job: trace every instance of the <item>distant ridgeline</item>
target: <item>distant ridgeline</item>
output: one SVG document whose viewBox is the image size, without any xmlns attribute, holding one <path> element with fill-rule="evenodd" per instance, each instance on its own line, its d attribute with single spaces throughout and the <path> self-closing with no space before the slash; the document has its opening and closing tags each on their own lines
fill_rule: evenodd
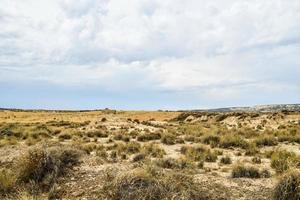
<svg viewBox="0 0 300 200">
<path fill-rule="evenodd" d="M 276 104 L 272 105 L 261 105 L 250 107 L 232 107 L 224 108 L 208 109 L 184 110 L 182 111 L 201 112 L 278 112 L 283 111 L 296 112 L 300 112 L 300 104 Z"/>
</svg>

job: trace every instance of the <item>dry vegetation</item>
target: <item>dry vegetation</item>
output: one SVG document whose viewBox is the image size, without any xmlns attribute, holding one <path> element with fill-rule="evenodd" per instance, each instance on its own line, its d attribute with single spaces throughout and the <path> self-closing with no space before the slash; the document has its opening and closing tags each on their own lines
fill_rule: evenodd
<svg viewBox="0 0 300 200">
<path fill-rule="evenodd" d="M 169 112 L 138 112 L 106 110 L 85 112 L 33 111 L 12 111 L 4 110 L 0 111 L 0 199 L 87 199 L 141 199 L 145 200 L 170 199 L 260 199 L 300 200 L 300 113 L 292 112 L 260 113 L 209 113 L 199 112 L 191 113 Z"/>
</svg>

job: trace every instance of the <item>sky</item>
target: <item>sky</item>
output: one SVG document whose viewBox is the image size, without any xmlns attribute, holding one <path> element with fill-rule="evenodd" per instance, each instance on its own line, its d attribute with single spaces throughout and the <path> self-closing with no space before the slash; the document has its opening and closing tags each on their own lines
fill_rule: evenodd
<svg viewBox="0 0 300 200">
<path fill-rule="evenodd" d="M 107 108 L 133 110 L 180 109 L 195 109 L 285 103 L 300 103 L 300 0 L 294 0 L 147 0 L 0 0 L 0 107 L 40 109 L 96 109 Z"/>
</svg>

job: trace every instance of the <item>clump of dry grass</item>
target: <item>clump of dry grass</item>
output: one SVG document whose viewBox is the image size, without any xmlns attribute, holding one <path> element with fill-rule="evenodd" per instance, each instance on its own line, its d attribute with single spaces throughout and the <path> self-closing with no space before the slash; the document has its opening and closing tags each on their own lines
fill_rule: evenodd
<svg viewBox="0 0 300 200">
<path fill-rule="evenodd" d="M 15 190 L 15 184 L 16 180 L 15 175 L 9 170 L 3 169 L 1 170 L 0 171 L 0 197 L 3 197 Z"/>
<path fill-rule="evenodd" d="M 17 173 L 17 183 L 28 183 L 33 182 L 47 188 L 55 183 L 58 177 L 64 174 L 67 169 L 74 165 L 78 164 L 81 153 L 80 151 L 71 148 L 61 147 L 56 147 L 48 148 L 40 147 L 36 147 L 31 149 L 26 153 L 19 158 L 16 164 Z"/>
<path fill-rule="evenodd" d="M 299 170 L 292 170 L 282 176 L 276 186 L 274 190 L 273 196 L 274 200 L 299 200 L 300 198 L 300 174 Z"/>
<path fill-rule="evenodd" d="M 273 136 L 266 135 L 268 136 L 263 135 L 265 136 L 261 136 L 256 139 L 254 140 L 256 141 L 254 141 L 256 145 L 260 147 L 263 146 L 274 146 L 278 144 L 277 139 Z"/>
<path fill-rule="evenodd" d="M 113 139 L 116 140 L 121 140 L 125 142 L 129 142 L 130 141 L 130 137 L 129 136 L 122 133 L 117 133 L 119 134 L 114 135 Z"/>
<path fill-rule="evenodd" d="M 184 135 L 189 136 L 199 137 L 202 136 L 204 131 L 203 130 L 203 126 L 199 124 L 183 124 L 183 125 L 179 127 L 179 129 Z"/>
<path fill-rule="evenodd" d="M 258 156 L 256 156 L 252 158 L 252 162 L 256 164 L 260 164 L 262 162 L 260 157 Z"/>
<path fill-rule="evenodd" d="M 178 159 L 171 158 L 167 158 L 161 159 L 156 160 L 155 164 L 160 167 L 170 169 L 178 169 L 182 170 L 188 168 L 194 168 L 195 166 L 191 161 L 183 157 L 182 157 Z"/>
<path fill-rule="evenodd" d="M 208 148 L 202 145 L 198 145 L 194 146 L 183 146 L 181 149 L 181 153 L 185 155 L 187 159 L 194 161 L 199 161 L 214 162 L 218 159 L 217 158 L 219 152 L 215 151 L 212 151 Z"/>
<path fill-rule="evenodd" d="M 220 140 L 220 136 L 211 134 L 207 134 L 209 135 L 205 135 L 202 137 L 202 141 L 203 143 L 211 145 L 213 147 L 218 146 L 220 142 L 221 138 Z"/>
<path fill-rule="evenodd" d="M 5 137 L 4 139 L 0 139 L 0 147 L 7 146 L 7 145 L 12 146 L 17 144 L 18 142 L 16 138 L 14 137 Z"/>
<path fill-rule="evenodd" d="M 284 127 L 284 129 L 285 130 L 283 130 L 276 132 L 277 138 L 278 136 L 278 141 L 280 142 L 284 142 L 284 141 L 292 143 L 292 142 L 299 143 L 300 145 L 300 128 L 291 128 L 285 129 L 287 127 Z"/>
<path fill-rule="evenodd" d="M 108 156 L 108 154 L 106 150 L 102 149 L 98 149 L 96 152 L 96 155 L 101 158 L 105 160 L 107 160 Z"/>
<path fill-rule="evenodd" d="M 157 144 L 153 143 L 151 143 L 143 145 L 142 150 L 143 153 L 149 156 L 156 158 L 162 158 L 165 154 L 166 156 L 166 152 Z"/>
<path fill-rule="evenodd" d="M 60 133 L 58 136 L 59 139 L 62 140 L 70 140 L 72 137 L 72 135 L 68 133 Z"/>
<path fill-rule="evenodd" d="M 205 146 L 201 145 L 196 145 L 198 146 L 182 146 L 180 151 L 181 151 L 182 155 L 183 154 L 189 159 L 193 161 L 203 161 L 205 158 L 205 153 L 207 152 L 207 148 Z"/>
<path fill-rule="evenodd" d="M 228 148 L 237 147 L 245 149 L 249 146 L 249 143 L 244 139 L 240 136 L 236 134 L 229 134 L 231 135 L 226 135 L 221 137 L 220 146 L 220 147 L 224 148 Z"/>
<path fill-rule="evenodd" d="M 157 140 L 161 139 L 161 133 L 159 132 L 153 132 L 149 133 L 145 133 L 137 136 L 137 140 L 143 142 L 153 140 Z"/>
<path fill-rule="evenodd" d="M 228 156 L 224 156 L 226 157 L 222 157 L 220 160 L 220 163 L 227 165 L 227 164 L 231 164 L 232 162 L 231 158 Z"/>
<path fill-rule="evenodd" d="M 81 144 L 80 146 L 81 150 L 85 151 L 88 155 L 89 154 L 93 151 L 96 150 L 97 146 L 95 143 L 87 143 L 85 144 Z"/>
<path fill-rule="evenodd" d="M 205 161 L 208 162 L 216 162 L 217 158 L 218 158 L 217 155 L 218 157 L 218 152 L 209 150 L 205 153 Z"/>
<path fill-rule="evenodd" d="M 259 153 L 259 149 L 257 148 L 256 143 L 252 142 L 250 142 L 246 149 L 245 154 L 247 156 L 254 156 Z"/>
<path fill-rule="evenodd" d="M 132 141 L 131 142 L 125 143 L 118 143 L 116 149 L 118 153 L 119 154 L 123 153 L 132 154 L 140 152 L 141 148 L 141 146 L 138 142 Z"/>
<path fill-rule="evenodd" d="M 200 140 L 199 137 L 196 137 L 192 135 L 186 135 L 185 137 L 184 135 L 184 140 L 188 142 L 195 142 Z"/>
<path fill-rule="evenodd" d="M 108 134 L 105 132 L 101 130 L 95 130 L 93 131 L 88 131 L 86 134 L 87 136 L 91 138 L 95 137 L 104 138 L 108 137 Z"/>
<path fill-rule="evenodd" d="M 57 178 L 63 175 L 73 166 L 79 163 L 79 159 L 81 155 L 81 152 L 75 149 L 68 147 L 53 147 L 37 146 L 30 149 L 18 158 L 16 162 L 13 165 L 11 170 L 0 170 L 0 197 L 6 197 L 9 199 L 20 199 L 17 191 L 20 191 L 20 189 L 28 190 L 32 193 L 37 193 L 41 191 L 47 191 L 57 182 Z"/>
<path fill-rule="evenodd" d="M 270 173 L 269 171 L 265 169 L 260 171 L 259 169 L 253 166 L 251 166 L 243 165 L 239 163 L 240 164 L 235 165 L 233 169 L 232 170 L 231 176 L 234 178 L 238 178 L 242 177 L 249 178 L 266 178 L 270 177 Z"/>
<path fill-rule="evenodd" d="M 104 185 L 101 189 L 99 198 L 116 200 L 123 199 L 151 200 L 164 199 L 195 199 L 202 200 L 223 199 L 227 199 L 227 193 L 223 190 L 222 195 L 217 191 L 217 187 L 206 189 L 199 184 L 195 182 L 191 176 L 185 174 L 179 173 L 157 171 L 157 169 L 150 169 L 148 170 L 139 168 L 132 171 L 117 174 L 116 172 L 112 172 L 105 176 Z M 209 191 L 213 190 L 214 192 Z"/>
<path fill-rule="evenodd" d="M 163 144 L 172 145 L 176 143 L 176 137 L 175 135 L 170 133 L 168 133 L 164 134 L 161 138 L 161 141 Z"/>
<path fill-rule="evenodd" d="M 137 162 L 142 161 L 146 158 L 146 155 L 143 153 L 139 153 L 135 155 L 134 155 L 132 159 L 133 162 Z"/>
<path fill-rule="evenodd" d="M 274 152 L 273 152 L 271 156 L 271 167 L 275 169 L 277 173 L 283 173 L 283 172 L 288 170 L 291 168 L 296 167 L 300 167 L 300 156 L 297 156 L 295 153 L 284 150 L 278 150 Z"/>
</svg>

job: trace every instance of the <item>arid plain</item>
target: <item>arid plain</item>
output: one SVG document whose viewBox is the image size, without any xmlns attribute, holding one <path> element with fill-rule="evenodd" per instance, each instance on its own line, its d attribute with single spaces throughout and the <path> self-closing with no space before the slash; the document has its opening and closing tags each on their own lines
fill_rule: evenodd
<svg viewBox="0 0 300 200">
<path fill-rule="evenodd" d="M 107 109 L 96 111 L 38 111 L 4 110 L 0 111 L 0 199 L 87 199 L 222 199 L 299 199 L 300 195 L 299 186 L 300 178 L 298 170 L 300 166 L 300 112 L 214 112 L 120 111 Z"/>
</svg>

